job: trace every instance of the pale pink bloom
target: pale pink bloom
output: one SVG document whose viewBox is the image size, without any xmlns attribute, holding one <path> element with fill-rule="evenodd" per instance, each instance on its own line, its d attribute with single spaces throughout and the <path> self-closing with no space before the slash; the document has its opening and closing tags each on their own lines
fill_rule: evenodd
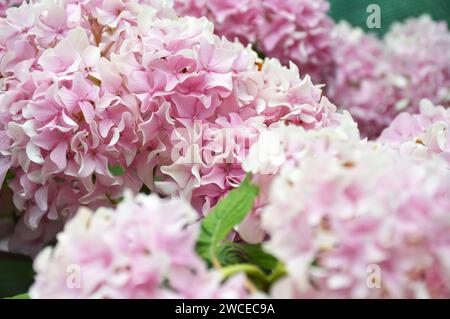
<svg viewBox="0 0 450 319">
<path fill-rule="evenodd" d="M 344 109 L 349 110 L 358 123 L 362 134 L 371 138 L 378 136 L 381 129 L 388 125 L 395 113 L 391 106 L 393 102 L 392 89 L 386 79 L 387 75 L 391 70 L 386 60 L 383 43 L 373 35 L 367 34 L 361 29 L 351 27 L 347 22 L 341 22 L 335 26 L 332 33 L 333 45 L 333 55 L 335 66 L 332 72 L 328 74 L 326 90 L 329 98 Z"/>
<path fill-rule="evenodd" d="M 420 101 L 425 98 L 446 107 L 450 105 L 450 33 L 445 22 L 435 22 L 427 15 L 416 18 L 412 18 L 403 23 L 394 24 L 383 40 L 378 40 L 375 36 L 366 34 L 360 29 L 353 28 L 345 23 L 338 24 L 333 31 L 333 56 L 335 67 L 326 80 L 327 86 L 327 94 L 333 102 L 345 109 L 349 110 L 358 122 L 363 135 L 372 138 L 376 138 L 384 128 L 388 126 L 394 117 L 402 111 L 413 113 L 419 110 Z"/>
<path fill-rule="evenodd" d="M 360 143 L 360 135 L 356 124 L 348 112 L 333 114 L 327 127 L 308 130 L 297 126 L 281 124 L 273 126 L 258 136 L 257 142 L 253 144 L 246 159 L 243 164 L 244 171 L 252 174 L 254 183 L 259 186 L 260 192 L 252 211 L 238 228 L 238 233 L 244 240 L 254 243 L 262 242 L 267 235 L 261 224 L 261 213 L 269 202 L 270 192 L 274 180 L 282 170 L 302 165 L 302 161 L 317 154 L 325 153 L 335 155 L 353 147 L 355 143 Z"/>
<path fill-rule="evenodd" d="M 5 18 L 0 19 L 0 71 L 2 75 L 0 99 L 0 182 L 9 168 L 17 177 L 7 182 L 14 193 L 14 203 L 20 216 L 15 232 L 8 241 L 9 249 L 33 255 L 61 229 L 65 220 L 73 216 L 81 204 L 94 208 L 114 205 L 121 198 L 124 187 L 138 192 L 142 185 L 134 169 L 134 159 L 142 141 L 137 132 L 137 128 L 140 117 L 137 102 L 125 94 L 118 96 L 105 90 L 107 83 L 101 83 L 99 67 L 101 55 L 109 58 L 109 35 L 102 26 L 92 20 L 86 3 L 69 1 L 54 2 L 38 1 L 9 9 Z M 138 10 L 129 2 L 123 9 L 136 20 Z M 115 24 L 118 33 L 123 34 L 128 23 L 123 19 Z M 123 171 L 116 176 L 110 170 L 117 166 Z M 95 5 L 102 6 L 108 4 L 101 2 Z M 103 37 L 102 32 L 108 35 Z"/>
<path fill-rule="evenodd" d="M 81 203 L 95 208 L 101 205 L 110 205 L 121 196 L 122 189 L 128 187 L 137 192 L 142 184 L 133 172 L 129 170 L 133 164 L 139 143 L 139 138 L 136 132 L 138 118 L 136 105 L 102 91 L 84 75 L 85 66 L 79 56 L 74 56 L 67 59 L 61 59 L 59 64 L 54 62 L 48 65 L 49 71 L 44 71 L 42 81 L 35 81 L 34 95 L 26 101 L 20 99 L 24 96 L 18 93 L 19 87 L 4 94 L 2 107 L 7 108 L 3 116 L 11 119 L 4 122 L 3 128 L 9 141 L 1 150 L 3 156 L 10 158 L 10 165 L 17 170 L 16 178 L 9 183 L 14 192 L 14 201 L 19 211 L 24 211 L 25 224 L 38 235 L 39 222 L 44 218 L 43 225 L 48 220 L 55 222 L 60 219 L 64 220 L 72 216 Z M 122 176 L 114 176 L 109 169 L 118 165 L 125 171 Z M 37 63 L 45 69 L 44 57 L 48 51 L 44 51 Z M 61 80 L 55 81 L 50 78 L 60 76 Z"/>
<path fill-rule="evenodd" d="M 298 68 L 292 63 L 288 69 L 275 59 L 260 60 L 254 51 L 214 35 L 212 24 L 204 18 L 183 17 L 162 22 L 147 12 L 138 21 L 138 34 L 128 38 L 119 49 L 120 53 L 112 56 L 110 63 L 102 59 L 104 64 L 100 70 L 100 77 L 109 84 L 107 88 L 110 92 L 123 91 L 133 93 L 140 102 L 140 110 L 143 120 L 139 127 L 143 135 L 145 152 L 139 154 L 138 175 L 151 190 L 167 195 L 177 194 L 190 201 L 201 214 L 205 214 L 230 190 L 238 186 L 245 174 L 241 167 L 251 145 L 259 133 L 280 120 L 311 129 L 328 125 L 336 107 L 323 98 L 320 86 L 314 85 L 308 76 L 300 78 Z"/>
<path fill-rule="evenodd" d="M 56 2 L 39 1 L 8 10 L 7 18 L 0 19 L 0 67 L 2 90 L 0 96 L 0 179 L 10 168 L 17 176 L 9 182 L 20 217 L 16 232 L 9 242 L 11 249 L 33 254 L 61 228 L 66 220 L 73 216 L 81 205 L 94 209 L 103 206 L 114 206 L 120 199 L 125 188 L 138 192 L 144 183 L 150 191 L 166 195 L 180 195 L 189 200 L 200 213 L 205 213 L 230 190 L 238 186 L 244 176 L 241 164 L 258 134 L 269 126 L 281 121 L 311 129 L 330 125 L 336 108 L 322 94 L 321 87 L 313 84 L 308 76 L 301 78 L 297 67 L 292 63 L 288 69 L 275 59 L 260 60 L 251 48 L 215 35 L 213 25 L 205 18 L 177 17 L 167 2 L 141 1 L 65 1 Z M 179 145 L 191 142 L 189 135 L 200 127 L 202 134 L 198 147 L 188 148 L 189 154 L 177 153 Z"/>
<path fill-rule="evenodd" d="M 391 75 L 394 79 L 393 83 L 397 98 L 396 109 L 400 111 L 404 109 L 412 114 L 419 110 L 420 101 L 425 98 L 436 104 L 441 104 L 446 107 L 450 106 L 450 33 L 446 21 L 434 21 L 427 14 L 417 18 L 407 20 L 403 23 L 397 23 L 393 25 L 390 31 L 385 37 L 384 41 L 391 68 Z"/>
<path fill-rule="evenodd" d="M 30 291 L 31 298 L 222 298 L 242 298 L 248 296 L 244 286 L 244 276 L 236 276 L 223 283 L 221 273 L 207 270 L 205 263 L 195 254 L 195 246 L 199 225 L 194 224 L 197 214 L 187 203 L 179 199 L 161 199 L 156 195 L 139 195 L 134 199 L 129 192 L 115 210 L 102 208 L 95 212 L 83 207 L 76 216 L 66 224 L 65 230 L 58 235 L 58 242 L 55 247 L 48 247 L 39 254 L 35 261 L 34 266 L 37 273 L 35 282 Z"/>
<path fill-rule="evenodd" d="M 325 73 L 331 68 L 332 56 L 330 34 L 333 24 L 332 20 L 327 16 L 329 5 L 327 1 L 319 0 L 246 0 L 242 1 L 236 0 L 175 0 L 175 9 L 179 15 L 205 16 L 215 24 L 217 33 L 226 37 L 231 40 L 237 39 L 244 44 L 251 44 L 260 52 L 267 57 L 278 58 L 285 66 L 291 61 L 298 65 L 303 76 L 307 74 L 311 75 L 315 81 L 323 81 Z"/>
<path fill-rule="evenodd" d="M 450 142 L 448 133 L 450 122 L 450 111 L 442 106 L 434 106 L 430 100 L 422 100 L 420 107 L 420 112 L 416 114 L 412 114 L 405 112 L 399 114 L 392 122 L 381 134 L 377 141 L 388 144 L 393 147 L 399 149 L 400 153 L 416 156 L 418 158 L 427 158 L 440 157 L 446 159 L 450 164 Z"/>
<path fill-rule="evenodd" d="M 302 148 L 297 148 L 279 169 L 270 185 L 268 203 L 262 210 L 262 225 L 271 238 L 265 244 L 265 248 L 285 263 L 288 275 L 272 286 L 271 297 L 279 298 L 448 298 L 450 294 L 449 280 L 450 276 L 449 242 L 450 219 L 448 213 L 450 206 L 449 196 L 450 178 L 446 163 L 440 159 L 418 161 L 412 157 L 402 156 L 394 149 L 370 142 L 336 138 L 339 134 L 330 135 L 325 131 L 312 134 Z M 304 134 L 300 128 L 298 134 Z"/>
</svg>

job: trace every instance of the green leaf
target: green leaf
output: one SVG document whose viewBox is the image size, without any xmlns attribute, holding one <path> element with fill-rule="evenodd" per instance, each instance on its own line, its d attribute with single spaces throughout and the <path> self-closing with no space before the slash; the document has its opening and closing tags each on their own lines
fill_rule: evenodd
<svg viewBox="0 0 450 319">
<path fill-rule="evenodd" d="M 121 176 L 125 173 L 124 169 L 120 166 L 121 165 L 117 163 L 113 166 L 110 164 L 108 164 L 108 168 L 112 175 L 115 176 Z"/>
<path fill-rule="evenodd" d="M 26 293 L 33 282 L 34 275 L 31 258 L 24 256 L 10 253 L 0 252 L 0 297 L 8 297 Z"/>
<path fill-rule="evenodd" d="M 221 265 L 227 266 L 235 264 L 245 263 L 257 265 L 260 268 L 267 273 L 271 272 L 277 265 L 278 261 L 275 257 L 264 251 L 260 244 L 253 244 L 241 243 L 227 242 L 219 248 L 218 255 L 218 259 Z"/>
<path fill-rule="evenodd" d="M 242 222 L 253 206 L 254 201 L 259 191 L 258 187 L 252 184 L 248 175 L 238 188 L 233 190 L 215 206 L 209 214 L 203 221 L 201 227 L 201 232 L 197 242 L 197 252 L 206 260 L 213 263 L 217 262 L 217 254 L 220 244 L 237 224 Z"/>
</svg>

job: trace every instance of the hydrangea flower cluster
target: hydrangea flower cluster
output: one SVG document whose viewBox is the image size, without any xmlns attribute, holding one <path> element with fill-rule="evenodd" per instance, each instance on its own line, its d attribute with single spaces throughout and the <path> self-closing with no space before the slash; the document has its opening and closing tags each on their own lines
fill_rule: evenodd
<svg viewBox="0 0 450 319">
<path fill-rule="evenodd" d="M 310 75 L 315 83 L 326 83 L 327 95 L 340 107 L 350 110 L 359 124 L 362 135 L 375 139 L 397 114 L 403 110 L 407 110 L 412 113 L 418 111 L 420 99 L 427 98 L 438 104 L 449 105 L 450 101 L 449 88 L 450 84 L 449 69 L 450 34 L 445 22 L 435 22 L 428 16 L 410 19 L 403 23 L 396 23 L 382 41 L 373 36 L 365 34 L 361 29 L 350 27 L 345 21 L 335 25 L 327 15 L 329 5 L 327 1 L 295 0 L 286 1 L 272 0 L 257 1 L 253 0 L 238 1 L 234 0 L 221 1 L 213 0 L 175 0 L 174 5 L 177 14 L 199 17 L 205 16 L 214 23 L 216 34 L 227 36 L 229 40 L 238 39 L 243 45 L 252 44 L 258 51 L 266 56 L 279 59 L 283 65 L 287 65 L 292 61 L 299 67 L 302 75 Z M 167 1 L 138 0 L 161 9 L 166 13 L 171 4 Z M 107 10 L 101 9 L 100 17 L 110 10 L 122 10 L 125 2 L 116 6 L 109 4 Z M 101 3 L 83 1 L 83 7 L 96 12 L 95 6 Z M 115 20 L 111 16 L 105 19 Z M 429 52 L 440 52 L 435 55 Z M 17 5 L 20 1 L 11 4 Z"/>
<path fill-rule="evenodd" d="M 394 24 L 384 40 L 388 57 L 394 72 L 394 76 L 398 77 L 395 82 L 396 97 L 398 101 L 396 107 L 399 111 L 406 107 L 411 114 L 419 111 L 420 101 L 425 98 L 429 99 L 434 103 L 450 107 L 450 33 L 446 21 L 436 22 L 429 15 L 424 15 L 418 18 L 410 19 L 403 23 Z"/>
<path fill-rule="evenodd" d="M 399 150 L 401 154 L 414 156 L 420 159 L 425 158 L 441 157 L 450 163 L 450 158 L 449 154 L 450 150 L 449 136 L 450 114 L 450 110 L 442 106 L 434 106 L 430 100 L 422 100 L 419 113 L 413 114 L 406 112 L 400 113 L 382 133 L 378 139 L 379 142 L 387 144 Z"/>
<path fill-rule="evenodd" d="M 333 55 L 336 66 L 327 81 L 328 88 L 327 95 L 340 106 L 349 110 L 358 122 L 362 133 L 371 138 L 377 138 L 382 130 L 387 127 L 395 116 L 402 111 L 413 113 L 419 110 L 420 101 L 425 98 L 430 99 L 433 103 L 450 106 L 450 33 L 445 22 L 435 22 L 427 15 L 416 18 L 412 18 L 401 24 L 395 24 L 382 41 L 369 34 L 365 34 L 361 29 L 351 28 L 347 23 L 339 23 L 333 31 Z"/>
<path fill-rule="evenodd" d="M 341 129 L 332 133 L 327 129 L 308 133 L 302 141 L 293 144 L 294 137 L 306 134 L 302 129 L 292 127 L 282 154 L 287 159 L 282 161 L 270 186 L 267 204 L 261 211 L 262 225 L 271 238 L 264 244 L 268 251 L 285 263 L 288 274 L 272 287 L 271 296 L 275 298 L 329 297 L 336 298 L 449 298 L 450 261 L 449 257 L 450 205 L 450 175 L 445 162 L 439 159 L 419 161 L 412 157 L 403 157 L 394 149 L 363 140 L 353 139 Z"/>
<path fill-rule="evenodd" d="M 244 175 L 240 164 L 255 136 L 267 127 L 281 120 L 308 128 L 324 127 L 331 119 L 336 108 L 321 96 L 321 88 L 313 84 L 308 76 L 302 79 L 296 66 L 284 67 L 275 59 L 260 60 L 250 48 L 214 35 L 212 24 L 204 18 L 178 17 L 165 1 L 64 1 L 41 1 L 9 9 L 6 17 L 0 20 L 0 69 L 2 90 L 0 96 L 0 177 L 4 177 L 9 168 L 16 176 L 7 183 L 14 192 L 14 202 L 22 217 L 10 242 L 10 249 L 33 254 L 61 228 L 65 220 L 74 215 L 81 204 L 93 208 L 116 205 L 126 187 L 137 193 L 144 183 L 151 191 L 167 195 L 179 194 L 192 201 L 199 212 L 207 212 L 229 189 L 237 187 Z M 232 132 L 230 137 L 222 132 Z"/>
<path fill-rule="evenodd" d="M 175 9 L 180 15 L 205 16 L 215 23 L 217 33 L 223 35 L 232 40 L 236 38 L 244 44 L 253 44 L 259 52 L 269 57 L 277 58 L 286 65 L 291 61 L 298 65 L 303 75 L 309 74 L 315 82 L 321 82 L 332 63 L 332 51 L 330 38 L 333 22 L 327 15 L 329 7 L 328 1 L 322 0 L 229 0 L 175 0 Z"/>
<path fill-rule="evenodd" d="M 393 104 L 391 87 L 386 80 L 387 75 L 391 71 L 385 57 L 384 47 L 381 41 L 373 35 L 364 33 L 363 29 L 351 27 L 347 22 L 341 22 L 335 26 L 332 33 L 334 58 L 335 67 L 328 77 L 326 90 L 331 99 L 338 102 L 340 107 L 349 110 L 359 124 L 361 132 L 370 138 L 379 134 L 380 127 L 386 127 L 394 115 L 390 105 Z"/>
<path fill-rule="evenodd" d="M 115 8 L 92 10 L 94 15 L 87 19 L 85 14 L 92 9 L 89 2 L 81 3 L 44 1 L 33 4 L 23 3 L 20 7 L 8 9 L 6 18 L 0 20 L 1 35 L 0 66 L 2 92 L 0 96 L 1 176 L 10 168 L 16 176 L 7 183 L 14 192 L 14 202 L 22 217 L 11 240 L 11 249 L 33 254 L 40 245 L 52 238 L 61 227 L 60 219 L 64 220 L 74 214 L 81 203 L 90 206 L 110 205 L 119 197 L 125 187 L 138 191 L 142 185 L 137 176 L 127 168 L 122 176 L 114 176 L 110 171 L 110 166 L 130 167 L 136 154 L 139 140 L 136 131 L 138 110 L 136 102 L 106 90 L 100 79 L 100 69 L 108 50 L 105 45 L 116 40 L 108 33 L 102 38 L 101 28 L 116 28 L 121 31 L 127 24 L 123 18 L 115 18 Z M 132 14 L 123 8 L 122 16 Z M 99 20 L 108 25 L 99 25 Z"/>
<path fill-rule="evenodd" d="M 153 194 L 148 196 L 141 194 L 134 198 L 128 193 L 116 209 L 101 208 L 95 212 L 83 207 L 75 217 L 66 224 L 64 231 L 58 235 L 58 242 L 55 247 L 48 247 L 39 254 L 35 261 L 34 266 L 37 273 L 36 280 L 30 291 L 31 298 L 214 298 L 247 298 L 247 292 L 244 286 L 244 276 L 240 275 L 234 276 L 222 284 L 222 277 L 220 273 L 207 270 L 206 266 L 194 250 L 199 226 L 194 224 L 198 215 L 189 204 L 179 199 L 162 199 Z"/>
<path fill-rule="evenodd" d="M 245 175 L 241 165 L 247 154 L 250 147 L 260 133 L 270 126 L 276 125 L 280 120 L 309 129 L 313 129 L 329 125 L 334 121 L 336 107 L 323 97 L 318 86 L 313 85 L 309 77 L 300 80 L 296 66 L 292 64 L 290 69 L 284 68 L 276 59 L 267 59 L 259 71 L 252 71 L 243 73 L 244 78 L 237 78 L 237 92 L 226 97 L 218 113 L 227 112 L 227 115 L 205 117 L 198 128 L 190 118 L 187 122 L 180 113 L 177 117 L 182 125 L 180 129 L 175 130 L 176 137 L 172 144 L 165 144 L 166 149 L 170 149 L 177 154 L 179 146 L 187 145 L 187 150 L 178 159 L 169 165 L 161 165 L 155 188 L 159 192 L 167 195 L 176 193 L 190 200 L 199 212 L 206 213 L 230 190 L 239 185 Z M 174 127 L 179 129 L 179 124 L 175 123 Z"/>
<path fill-rule="evenodd" d="M 313 157 L 317 154 L 326 153 L 334 156 L 338 156 L 340 148 L 352 148 L 354 144 L 360 142 L 360 136 L 357 125 L 348 112 L 345 111 L 341 114 L 337 113 L 327 127 L 314 130 L 309 130 L 296 126 L 282 124 L 271 128 L 260 134 L 257 141 L 250 149 L 249 154 L 243 165 L 244 170 L 253 175 L 253 182 L 260 187 L 260 195 L 257 199 L 252 211 L 238 228 L 240 236 L 248 242 L 256 243 L 262 242 L 267 233 L 261 225 L 261 214 L 270 201 L 270 195 L 273 181 L 279 175 L 281 170 L 286 170 L 290 167 L 294 168 L 301 164 L 304 159 Z"/>
</svg>

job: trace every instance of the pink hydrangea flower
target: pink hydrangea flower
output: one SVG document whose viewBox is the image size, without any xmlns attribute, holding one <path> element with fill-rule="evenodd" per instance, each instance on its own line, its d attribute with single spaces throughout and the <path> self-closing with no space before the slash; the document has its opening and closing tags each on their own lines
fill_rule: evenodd
<svg viewBox="0 0 450 319">
<path fill-rule="evenodd" d="M 333 31 L 333 56 L 336 65 L 327 80 L 327 94 L 333 102 L 350 111 L 360 125 L 361 132 L 370 138 L 377 138 L 382 130 L 387 127 L 395 116 L 402 111 L 413 113 L 417 112 L 421 100 L 426 98 L 437 104 L 441 104 L 446 107 L 450 105 L 450 33 L 445 22 L 435 22 L 428 16 L 410 19 L 403 23 L 394 24 L 390 31 L 386 34 L 384 40 L 380 40 L 371 35 L 364 34 L 362 30 L 353 28 L 345 23 L 338 24 Z"/>
<path fill-rule="evenodd" d="M 76 14 L 86 9 L 82 3 L 73 4 L 67 1 L 62 3 L 38 2 L 8 9 L 6 18 L 0 20 L 2 30 L 0 56 L 0 71 L 2 75 L 0 102 L 1 113 L 0 132 L 2 139 L 0 147 L 1 158 L 0 175 L 4 175 L 9 167 L 16 172 L 16 177 L 8 183 L 14 194 L 14 204 L 21 213 L 21 218 L 9 243 L 11 250 L 32 254 L 44 243 L 53 238 L 57 230 L 61 229 L 62 222 L 73 215 L 81 204 L 95 208 L 101 205 L 111 205 L 122 196 L 123 188 L 129 188 L 137 192 L 143 184 L 131 168 L 140 140 L 136 132 L 139 117 L 137 104 L 124 95 L 116 96 L 106 91 L 98 78 L 98 65 L 101 55 L 107 54 L 94 33 L 99 24 Z M 121 166 L 125 172 L 120 176 L 113 176 L 110 167 Z"/>
<path fill-rule="evenodd" d="M 380 129 L 388 125 L 393 116 L 391 106 L 391 88 L 385 79 L 387 74 L 390 70 L 385 55 L 383 43 L 373 35 L 367 34 L 360 28 L 354 28 L 344 21 L 335 26 L 332 33 L 333 45 L 333 55 L 335 66 L 328 76 L 326 90 L 329 97 L 341 107 L 350 111 L 359 125 L 362 134 L 371 137 L 376 137 Z"/>
<path fill-rule="evenodd" d="M 353 147 L 355 143 L 360 143 L 360 137 L 357 125 L 348 112 L 345 111 L 341 114 L 336 112 L 327 127 L 310 130 L 306 130 L 301 127 L 281 124 L 270 128 L 258 136 L 257 142 L 253 144 L 243 165 L 245 171 L 252 174 L 254 183 L 260 187 L 260 193 L 252 211 L 238 228 L 239 235 L 248 242 L 259 243 L 265 239 L 267 234 L 261 224 L 261 213 L 269 203 L 270 191 L 274 180 L 283 168 L 288 171 L 287 167 L 295 167 L 301 164 L 304 159 L 323 153 L 337 154 L 341 149 Z"/>
<path fill-rule="evenodd" d="M 450 110 L 446 109 L 442 106 L 434 106 L 430 100 L 422 100 L 420 107 L 420 112 L 416 114 L 411 114 L 406 112 L 400 113 L 382 133 L 378 139 L 378 141 L 389 145 L 399 150 L 401 154 L 412 155 L 418 158 L 427 158 L 440 157 L 446 159 L 450 164 L 450 144 L 448 131 L 450 123 Z"/>
<path fill-rule="evenodd" d="M 215 23 L 217 34 L 226 36 L 230 41 L 236 38 L 244 44 L 253 44 L 262 53 L 266 56 L 279 59 L 283 64 L 288 64 L 290 60 L 298 65 L 303 75 L 309 74 L 317 82 L 323 81 L 325 74 L 330 66 L 332 53 L 330 35 L 333 24 L 332 20 L 327 16 L 329 5 L 327 1 L 309 0 L 246 0 L 242 1 L 236 0 L 175 0 L 175 9 L 180 15 L 205 16 Z"/>
<path fill-rule="evenodd" d="M 114 43 L 123 43 L 127 33 L 137 29 L 139 13 L 145 11 L 163 17 L 174 16 L 173 11 L 162 2 L 151 7 L 141 5 L 139 1 L 111 2 L 103 1 L 66 1 L 58 2 L 37 2 L 10 8 L 5 18 L 0 19 L 0 71 L 1 75 L 0 110 L 0 179 L 2 183 L 8 168 L 15 172 L 16 177 L 7 183 L 14 192 L 14 202 L 21 216 L 15 232 L 9 240 L 9 249 L 33 255 L 43 244 L 52 239 L 63 223 L 75 213 L 80 205 L 86 205 L 92 208 L 114 205 L 122 195 L 123 189 L 128 188 L 138 192 L 143 182 L 138 178 L 135 158 L 143 139 L 138 133 L 138 124 L 142 122 L 138 101 L 130 93 L 107 90 L 114 84 L 110 78 L 111 71 L 103 66 L 115 51 Z M 113 167 L 119 168 L 119 173 L 113 173 Z"/>
<path fill-rule="evenodd" d="M 159 193 L 170 194 L 177 193 L 191 201 L 200 212 L 206 214 L 229 190 L 238 186 L 245 175 L 241 166 L 257 136 L 269 126 L 281 120 L 310 129 L 328 125 L 335 109 L 326 99 L 322 99 L 319 87 L 313 85 L 308 77 L 302 80 L 298 77 L 297 68 L 285 69 L 275 60 L 266 60 L 261 71 L 253 70 L 243 72 L 236 77 L 236 92 L 227 97 L 221 106 L 230 109 L 229 113 L 222 115 L 222 110 L 218 109 L 218 113 L 196 122 L 192 122 L 191 118 L 185 120 L 183 114 L 173 113 L 174 122 L 171 143 L 164 144 L 165 149 L 172 149 L 172 161 L 159 167 L 160 173 L 154 187 Z M 187 148 L 181 157 L 177 158 L 179 144 Z"/>
<path fill-rule="evenodd" d="M 55 247 L 48 247 L 39 254 L 35 261 L 36 279 L 30 290 L 30 297 L 35 298 L 223 298 L 243 298 L 247 296 L 243 275 L 235 276 L 223 283 L 221 273 L 214 271 L 209 271 L 204 263 L 195 252 L 195 245 L 198 234 L 197 214 L 187 203 L 179 199 L 161 199 L 155 194 L 148 196 L 141 194 L 134 199 L 129 192 L 116 209 L 101 208 L 95 212 L 83 207 L 74 218 L 66 224 L 64 231 L 58 235 L 58 242 Z"/>
<path fill-rule="evenodd" d="M 137 34 L 131 34 L 112 58 L 110 62 L 103 60 L 104 65 L 101 77 L 110 83 L 108 90 L 129 92 L 135 95 L 140 103 L 142 122 L 139 127 L 143 135 L 143 149 L 138 156 L 138 175 L 150 190 L 167 195 L 179 195 L 192 202 L 197 210 L 204 214 L 231 189 L 239 185 L 244 176 L 241 165 L 252 142 L 258 134 L 269 126 L 281 120 L 310 129 L 327 125 L 336 108 L 323 99 L 320 86 L 314 85 L 308 76 L 300 78 L 298 68 L 292 63 L 289 68 L 283 66 L 275 59 L 260 60 L 250 48 L 214 35 L 212 25 L 204 18 L 183 17 L 176 20 L 157 20 L 153 23 L 150 16 L 146 19 L 139 20 Z"/>
<path fill-rule="evenodd" d="M 262 210 L 262 225 L 271 238 L 265 244 L 266 249 L 285 263 L 288 274 L 272 287 L 271 296 L 277 298 L 329 297 L 336 298 L 448 298 L 450 294 L 450 273 L 449 244 L 450 175 L 445 162 L 438 159 L 419 161 L 413 157 L 402 157 L 396 150 L 372 142 L 335 138 L 339 134 L 331 135 L 326 131 L 309 134 L 308 147 L 302 147 L 291 153 L 290 160 L 284 162 L 270 185 L 268 193 L 268 203 Z M 298 131 L 297 135 L 304 134 L 301 129 L 291 128 Z M 293 150 L 289 143 L 285 149 Z"/>
<path fill-rule="evenodd" d="M 393 74 L 396 78 L 394 84 L 397 99 L 396 110 L 406 110 L 411 113 L 418 112 L 421 99 L 427 98 L 436 104 L 441 104 L 447 107 L 450 106 L 450 33 L 446 21 L 433 21 L 431 17 L 426 14 L 418 18 L 408 20 L 402 24 L 398 23 L 394 24 L 384 40 L 389 61 Z"/>
<path fill-rule="evenodd" d="M 0 71 L 2 75 L 0 99 L 0 179 L 11 169 L 17 176 L 8 182 L 21 217 L 9 244 L 11 249 L 33 254 L 59 230 L 67 219 L 74 215 L 80 205 L 94 208 L 115 205 L 126 187 L 137 193 L 144 183 L 151 191 L 167 195 L 181 195 L 194 204 L 198 211 L 205 213 L 230 189 L 236 187 L 244 176 L 241 163 L 256 136 L 267 127 L 281 120 L 310 129 L 328 125 L 336 108 L 323 98 L 320 86 L 314 85 L 308 76 L 300 78 L 298 68 L 292 63 L 288 69 L 273 59 L 260 60 L 250 48 L 214 35 L 212 23 L 204 18 L 178 17 L 165 1 L 64 1 L 56 3 L 43 1 L 9 9 L 6 18 L 0 19 Z M 199 139 L 195 136 L 198 128 L 202 134 Z"/>
</svg>

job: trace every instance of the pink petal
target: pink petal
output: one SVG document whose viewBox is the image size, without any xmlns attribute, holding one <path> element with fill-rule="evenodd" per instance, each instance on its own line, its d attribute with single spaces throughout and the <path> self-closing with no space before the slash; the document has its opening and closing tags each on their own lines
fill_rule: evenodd
<svg viewBox="0 0 450 319">
<path fill-rule="evenodd" d="M 82 162 L 78 173 L 80 177 L 85 177 L 89 176 L 94 172 L 95 168 L 95 159 L 90 155 L 89 155 L 82 159 Z"/>
<path fill-rule="evenodd" d="M 66 158 L 68 146 L 66 142 L 60 142 L 56 147 L 50 154 L 50 159 L 57 165 L 59 169 L 63 170 L 66 168 L 67 162 L 67 158 Z"/>
<path fill-rule="evenodd" d="M 83 101 L 85 102 L 80 102 L 79 105 L 82 111 L 84 117 L 87 123 L 89 123 L 93 121 L 95 117 L 95 111 L 91 103 L 89 102 Z"/>
<path fill-rule="evenodd" d="M 46 211 L 48 207 L 48 203 L 47 205 L 48 199 L 48 188 L 46 187 L 42 187 L 38 190 L 37 190 L 34 197 L 35 197 L 36 203 L 38 206 L 42 211 Z"/>
</svg>

